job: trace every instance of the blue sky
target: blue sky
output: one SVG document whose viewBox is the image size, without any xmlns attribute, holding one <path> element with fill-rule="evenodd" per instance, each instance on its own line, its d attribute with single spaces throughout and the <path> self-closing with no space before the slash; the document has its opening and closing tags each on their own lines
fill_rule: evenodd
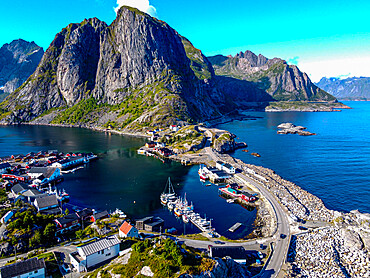
<svg viewBox="0 0 370 278">
<path fill-rule="evenodd" d="M 46 49 L 54 38 L 55 34 L 71 22 L 80 22 L 85 18 L 96 17 L 110 24 L 114 20 L 117 3 L 135 6 L 167 22 L 182 35 L 191 40 L 194 46 L 202 50 L 205 55 L 232 54 L 249 49 L 257 54 L 261 53 L 269 58 L 279 57 L 296 64 L 310 75 L 313 80 L 317 81 L 323 76 L 370 76 L 370 1 L 349 1 L 333 0 L 291 1 L 286 0 L 276 1 L 241 1 L 175 0 L 72 0 L 58 1 L 42 0 L 38 1 L 18 0 L 9 1 L 1 0 L 2 15 L 0 19 L 0 45 L 19 38 L 35 42 Z"/>
</svg>

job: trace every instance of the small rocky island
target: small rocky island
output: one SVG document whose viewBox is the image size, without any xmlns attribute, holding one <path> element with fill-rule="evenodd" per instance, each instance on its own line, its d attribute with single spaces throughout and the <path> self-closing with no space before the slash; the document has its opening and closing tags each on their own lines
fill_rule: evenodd
<svg viewBox="0 0 370 278">
<path fill-rule="evenodd" d="M 283 123 L 277 126 L 277 128 L 280 129 L 276 132 L 279 134 L 297 134 L 303 136 L 307 136 L 316 135 L 316 133 L 312 133 L 306 130 L 306 127 L 300 126 L 295 126 L 294 124 L 290 123 Z"/>
</svg>

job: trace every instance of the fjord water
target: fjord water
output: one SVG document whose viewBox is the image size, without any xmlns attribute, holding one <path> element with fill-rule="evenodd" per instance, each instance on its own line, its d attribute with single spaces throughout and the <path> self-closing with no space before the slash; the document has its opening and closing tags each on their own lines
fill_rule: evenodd
<svg viewBox="0 0 370 278">
<path fill-rule="evenodd" d="M 137 154 L 137 149 L 145 143 L 145 139 L 100 132 L 85 129 L 42 126 L 25 126 L 12 126 L 0 127 L 0 156 L 5 156 L 13 154 L 25 154 L 32 151 L 36 152 L 40 150 L 52 150 L 56 149 L 63 152 L 93 152 L 99 155 L 100 159 L 84 166 L 85 168 L 69 174 L 64 174 L 64 182 L 57 186 L 63 188 L 70 194 L 70 203 L 82 207 L 90 207 L 99 210 L 113 210 L 120 208 L 133 219 L 151 215 L 161 216 L 165 221 L 165 228 L 176 227 L 181 234 L 185 228 L 186 233 L 198 232 L 198 230 L 190 224 L 185 225 L 160 204 L 159 197 L 165 186 L 168 177 L 170 177 L 174 185 L 176 192 L 183 197 L 186 191 L 188 201 L 193 201 L 196 212 L 213 219 L 212 224 L 218 232 L 231 238 L 244 237 L 252 231 L 256 213 L 235 204 L 228 204 L 225 200 L 218 196 L 217 186 L 206 186 L 200 182 L 197 172 L 198 167 L 185 167 L 176 162 L 164 163 L 152 157 L 146 157 Z M 226 231 L 237 222 L 242 222 L 244 226 L 232 234 Z"/>
<path fill-rule="evenodd" d="M 235 152 L 235 156 L 248 163 L 259 165 L 275 170 L 277 174 L 295 183 L 304 189 L 322 199 L 328 208 L 346 212 L 357 209 L 361 212 L 370 213 L 370 102 L 344 102 L 353 109 L 337 112 L 252 112 L 247 114 L 261 118 L 255 120 L 237 121 L 220 125 L 219 127 L 230 131 L 248 144 L 249 154 L 239 150 Z M 315 136 L 277 135 L 277 125 L 287 122 L 306 127 L 308 131 L 316 133 Z M 251 156 L 250 152 L 257 152 L 262 156 L 259 158 Z"/>
</svg>

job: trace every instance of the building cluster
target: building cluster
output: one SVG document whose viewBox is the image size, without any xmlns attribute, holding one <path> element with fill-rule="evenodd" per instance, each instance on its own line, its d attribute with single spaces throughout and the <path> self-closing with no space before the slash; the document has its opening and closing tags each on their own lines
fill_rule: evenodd
<svg viewBox="0 0 370 278">
<path fill-rule="evenodd" d="M 295 220 L 301 220 L 299 219 L 329 222 L 333 220 L 334 215 L 334 211 L 327 209 L 321 199 L 304 190 L 295 184 L 282 178 L 273 171 L 263 167 L 247 164 L 243 169 L 253 178 L 260 181 L 275 195 L 282 205 L 284 205 L 290 213 L 291 217 Z"/>
<path fill-rule="evenodd" d="M 291 268 L 286 277 L 291 277 L 298 274 L 302 277 L 370 277 L 370 261 L 368 251 L 359 248 L 355 245 L 349 243 L 343 234 L 340 228 L 330 227 L 295 236 L 292 239 L 291 245 L 288 254 L 288 260 L 291 264 Z"/>
</svg>

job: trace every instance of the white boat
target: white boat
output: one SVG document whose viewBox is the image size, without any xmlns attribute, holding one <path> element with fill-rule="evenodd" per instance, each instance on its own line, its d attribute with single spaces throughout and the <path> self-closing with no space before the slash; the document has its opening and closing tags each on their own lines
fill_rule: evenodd
<svg viewBox="0 0 370 278">
<path fill-rule="evenodd" d="M 174 203 L 172 202 L 168 202 L 167 205 L 169 210 L 173 210 L 174 208 Z"/>
<path fill-rule="evenodd" d="M 226 202 L 229 203 L 234 203 L 234 199 L 227 199 Z"/>
<path fill-rule="evenodd" d="M 165 187 L 164 191 L 161 193 L 160 198 L 162 204 L 166 205 L 169 200 L 176 198 L 176 195 L 172 184 L 169 177 Z"/>
<path fill-rule="evenodd" d="M 117 208 L 116 209 L 112 214 L 113 215 L 117 215 L 121 218 L 126 218 L 127 216 L 123 211 Z"/>
</svg>

